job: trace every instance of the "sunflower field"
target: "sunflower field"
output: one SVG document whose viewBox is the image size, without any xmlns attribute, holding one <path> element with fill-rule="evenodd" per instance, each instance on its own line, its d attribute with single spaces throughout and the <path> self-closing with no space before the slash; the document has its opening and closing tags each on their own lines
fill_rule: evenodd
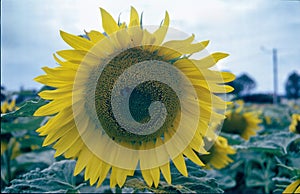
<svg viewBox="0 0 300 194">
<path fill-rule="evenodd" d="M 281 193 L 292 183 L 298 184 L 286 193 L 294 192 L 297 187 L 299 192 L 300 156 L 300 139 L 299 130 L 299 122 L 295 115 L 300 113 L 300 101 L 290 101 L 281 105 L 244 103 L 240 101 L 235 102 L 236 107 L 232 106 L 228 111 L 228 115 L 238 111 L 240 116 L 247 115 L 246 113 L 254 113 L 254 118 L 260 120 L 255 129 L 257 133 L 246 140 L 241 134 L 228 132 L 221 132 L 221 136 L 227 139 L 228 145 L 235 151 L 228 155 L 228 163 L 219 165 L 218 161 L 226 155 L 226 148 L 220 143 L 220 153 L 216 153 L 209 158 L 203 158 L 211 167 L 200 167 L 187 160 L 186 164 L 189 173 L 188 177 L 183 177 L 171 163 L 172 184 L 167 184 L 162 178 L 156 188 L 147 186 L 142 177 L 141 172 L 137 170 L 134 175 L 127 180 L 122 188 L 118 187 L 110 188 L 108 175 L 100 187 L 92 186 L 85 180 L 83 172 L 74 177 L 75 160 L 67 160 L 61 156 L 54 158 L 55 151 L 50 146 L 42 147 L 43 139 L 35 130 L 48 120 L 48 117 L 34 117 L 32 113 L 46 102 L 38 97 L 34 91 L 23 91 L 19 92 L 5 92 L 7 100 L 2 103 L 1 110 L 1 192 L 13 193 L 26 192 L 43 192 L 64 193 L 68 192 L 83 193 L 87 192 L 114 193 L 126 192 L 137 193 L 149 192 L 160 193 L 204 193 L 208 192 L 217 193 L 227 192 L 232 193 Z M 247 130 L 253 130 L 251 126 L 253 121 L 245 122 L 242 118 L 237 118 L 232 125 L 236 125 L 237 130 L 243 127 Z M 11 96 L 17 96 L 19 100 L 26 99 L 25 101 L 18 101 L 12 100 Z M 216 161 L 212 163 L 214 156 Z"/>
<path fill-rule="evenodd" d="M 60 37 L 72 48 L 58 51 L 53 55 L 57 67 L 42 67 L 45 74 L 37 76 L 34 80 L 44 85 L 39 91 L 10 91 L 1 86 L 1 192 L 8 193 L 149 193 L 300 193 L 300 100 L 283 100 L 279 104 L 243 102 L 230 93 L 235 89 L 229 84 L 235 79 L 235 75 L 229 72 L 216 70 L 216 63 L 229 55 L 222 52 L 207 53 L 205 49 L 209 41 L 194 42 L 195 34 L 184 39 L 171 37 L 167 37 L 168 33 L 177 34 L 179 32 L 169 27 L 170 20 L 168 11 L 159 26 L 154 26 L 154 31 L 148 30 L 143 23 L 143 15 L 138 13 L 135 8 L 131 6 L 129 23 L 117 21 L 104 9 L 100 8 L 103 31 L 92 30 L 82 35 L 74 35 L 60 30 Z"/>
</svg>

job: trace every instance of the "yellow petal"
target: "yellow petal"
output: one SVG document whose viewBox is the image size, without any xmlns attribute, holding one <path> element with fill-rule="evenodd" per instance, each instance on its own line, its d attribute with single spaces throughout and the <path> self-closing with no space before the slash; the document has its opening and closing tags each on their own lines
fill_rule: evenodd
<svg viewBox="0 0 300 194">
<path fill-rule="evenodd" d="M 126 171 L 121 169 L 122 170 L 118 170 L 120 171 L 118 176 L 117 177 L 117 182 L 120 188 L 121 187 L 124 185 L 124 184 L 126 180 L 127 176 Z"/>
<path fill-rule="evenodd" d="M 34 116 L 45 116 L 52 115 L 56 113 L 57 113 L 63 109 L 72 105 L 72 101 L 68 100 L 66 100 L 62 98 L 63 99 L 56 99 L 45 105 L 41 107 L 35 111 Z"/>
<path fill-rule="evenodd" d="M 118 184 L 120 188 L 121 187 L 123 186 L 126 180 L 128 174 L 132 173 L 127 170 L 115 167 L 112 167 L 112 171 L 111 175 L 110 180 L 111 187 L 115 187 L 116 184 Z M 112 183 L 112 179 L 115 179 L 114 183 L 113 181 Z"/>
<path fill-rule="evenodd" d="M 53 148 L 56 149 L 56 153 L 55 153 L 54 157 L 56 157 L 62 154 L 72 146 L 76 143 L 77 139 L 80 138 L 80 137 L 77 130 L 75 128 L 77 126 L 74 126 L 74 128 L 68 131 L 65 135 L 58 140 L 57 143 L 54 144 Z"/>
<path fill-rule="evenodd" d="M 93 155 L 93 159 L 92 157 L 87 165 L 85 173 L 85 176 L 88 176 L 84 179 L 87 180 L 86 178 L 89 178 L 90 180 L 90 185 L 92 185 L 98 180 L 100 171 L 101 171 L 101 166 L 102 162 L 98 157 L 94 156 Z"/>
<path fill-rule="evenodd" d="M 148 186 L 151 187 L 153 183 L 152 177 L 149 169 L 145 170 L 147 169 L 143 170 L 141 170 L 142 174 L 143 177 Z"/>
<path fill-rule="evenodd" d="M 57 106 L 51 106 L 56 103 L 53 101 L 41 107 L 35 111 L 34 116 L 46 116 L 54 114 L 60 111 L 61 109 L 61 107 Z"/>
<path fill-rule="evenodd" d="M 67 69 L 62 67 L 58 67 L 54 68 L 43 67 L 42 69 L 47 73 L 47 77 L 50 78 L 51 78 L 64 81 L 73 81 L 75 79 L 76 71 L 77 70 Z"/>
<path fill-rule="evenodd" d="M 92 42 L 82 37 L 73 35 L 65 32 L 64 31 L 60 31 L 60 34 L 63 40 L 67 43 L 72 47 L 75 49 L 79 50 L 83 50 L 87 51 L 91 49 L 93 46 Z"/>
<path fill-rule="evenodd" d="M 15 109 L 16 99 L 13 99 L 9 105 L 8 107 L 9 111 L 13 111 L 14 107 Z"/>
<path fill-rule="evenodd" d="M 5 100 L 1 106 L 1 113 L 6 113 L 8 109 L 9 105 L 7 101 L 6 102 Z"/>
<path fill-rule="evenodd" d="M 76 61 L 78 62 L 72 61 L 74 62 L 68 61 L 63 61 L 58 58 L 54 53 L 53 56 L 56 62 L 62 66 L 69 69 L 77 71 L 78 68 L 81 62 L 82 61 Z"/>
<path fill-rule="evenodd" d="M 61 111 L 55 116 L 49 119 L 45 125 L 36 130 L 36 131 L 40 133 L 40 135 L 45 135 L 53 133 L 55 133 L 57 130 L 54 129 L 59 129 L 60 126 L 64 126 L 65 125 L 73 120 L 73 115 L 72 108 L 70 107 L 68 108 L 66 108 Z"/>
<path fill-rule="evenodd" d="M 183 154 L 192 161 L 196 164 L 200 166 L 205 166 L 205 165 L 199 158 L 192 149 L 188 146 L 184 151 Z"/>
<path fill-rule="evenodd" d="M 80 152 L 79 155 L 74 171 L 74 176 L 78 175 L 86 166 L 92 155 L 92 154 L 86 146 L 84 146 Z"/>
<path fill-rule="evenodd" d="M 103 28 L 107 34 L 111 34 L 119 30 L 119 26 L 118 25 L 111 15 L 105 10 L 102 8 L 100 8 L 102 19 L 102 24 Z"/>
<path fill-rule="evenodd" d="M 39 76 L 33 79 L 36 81 L 45 85 L 51 86 L 57 88 L 65 87 L 66 88 L 73 88 L 73 82 L 67 81 L 57 80 L 49 78 L 50 77 L 46 75 L 43 75 Z"/>
<path fill-rule="evenodd" d="M 137 26 L 141 25 L 140 24 L 139 16 L 136 10 L 133 6 L 131 6 L 130 19 L 129 27 Z"/>
<path fill-rule="evenodd" d="M 100 175 L 99 178 L 97 185 L 98 188 L 103 182 L 107 176 L 108 173 L 111 167 L 110 165 L 104 162 L 102 162 Z"/>
<path fill-rule="evenodd" d="M 135 46 L 140 46 L 142 42 L 143 38 L 143 34 L 144 34 L 143 30 L 138 26 L 134 26 L 136 27 L 132 27 L 128 28 L 128 34 L 130 35 L 130 39 L 134 47 Z"/>
<path fill-rule="evenodd" d="M 164 40 L 168 29 L 169 23 L 169 15 L 167 11 L 165 14 L 165 18 L 162 26 L 158 27 L 160 28 L 156 30 L 153 34 L 155 36 L 155 40 L 154 44 L 156 45 L 160 45 L 163 41 Z"/>
<path fill-rule="evenodd" d="M 49 100 L 52 100 L 56 98 L 60 98 L 71 97 L 72 95 L 72 89 L 71 91 L 68 87 L 65 91 L 62 87 L 62 89 L 50 90 L 45 90 L 43 91 L 38 94 L 41 98 Z"/>
<path fill-rule="evenodd" d="M 167 163 L 162 166 L 160 166 L 160 169 L 164 177 L 168 184 L 171 184 L 171 179 L 170 166 L 169 162 Z"/>
<path fill-rule="evenodd" d="M 191 43 L 194 39 L 194 35 L 193 35 L 188 38 L 184 40 L 175 40 L 169 41 L 163 44 L 161 48 L 158 50 L 158 54 L 161 56 L 165 56 L 164 57 L 165 60 L 169 60 L 180 57 L 181 55 L 186 54 L 192 54 L 196 52 L 198 52 L 202 50 L 208 45 L 208 41 L 198 42 L 200 43 L 191 44 Z"/>
<path fill-rule="evenodd" d="M 190 144 L 189 145 L 192 149 L 199 153 L 203 153 L 201 151 L 201 147 L 203 147 L 203 143 L 204 145 L 202 137 L 199 133 L 200 133 L 198 129 L 195 133 L 195 134 Z M 202 127 L 199 128 L 202 130 Z M 207 128 L 207 126 L 204 127 Z M 204 129 L 205 131 L 207 130 L 205 129 Z"/>
<path fill-rule="evenodd" d="M 202 59 L 198 60 L 191 59 L 192 62 L 197 66 L 201 68 L 209 68 L 213 66 L 220 60 L 227 57 L 228 56 L 230 55 L 226 53 L 217 52 L 215 53 L 214 53 Z"/>
<path fill-rule="evenodd" d="M 97 43 L 98 42 L 104 38 L 105 38 L 105 35 L 97 31 L 91 30 L 93 31 L 87 32 L 86 33 L 86 34 L 93 43 Z"/>
<path fill-rule="evenodd" d="M 76 143 L 77 144 L 75 144 L 71 147 L 70 148 L 70 149 L 65 152 L 64 157 L 69 158 L 73 158 L 77 157 L 80 151 L 83 147 L 84 146 L 85 146 L 82 140 L 80 139 L 78 139 Z"/>
<path fill-rule="evenodd" d="M 71 130 L 76 130 L 74 122 L 69 122 L 65 124 L 60 124 L 62 125 L 58 127 L 60 128 L 52 128 L 52 132 L 53 130 L 54 132 L 48 134 L 43 143 L 43 146 L 47 146 L 53 143 L 63 136 L 68 132 Z M 65 118 L 66 117 L 62 118 L 65 119 Z M 48 125 L 47 127 L 49 128 Z"/>
<path fill-rule="evenodd" d="M 154 182 L 155 189 L 156 188 L 157 188 L 159 183 L 160 177 L 160 172 L 158 167 L 156 168 L 154 168 L 150 169 L 150 173 Z"/>
<path fill-rule="evenodd" d="M 166 48 L 174 50 L 178 50 L 177 49 L 182 47 L 183 45 L 185 46 L 191 44 L 192 41 L 194 40 L 195 36 L 196 35 L 192 34 L 193 35 L 183 40 L 173 40 L 166 42 L 162 45 L 162 48 L 166 47 Z"/>
<path fill-rule="evenodd" d="M 186 167 L 184 158 L 182 154 L 179 154 L 178 156 L 173 159 L 173 162 L 176 167 L 183 176 L 188 176 L 187 168 Z"/>
<path fill-rule="evenodd" d="M 123 30 L 122 31 L 118 31 L 116 35 L 117 35 L 117 40 L 120 45 L 121 48 L 124 49 L 128 47 L 130 43 L 130 36 L 127 31 Z"/>
<path fill-rule="evenodd" d="M 87 54 L 89 52 L 82 50 L 61 50 L 56 52 L 58 55 L 66 60 L 71 61 L 82 61 Z"/>
<path fill-rule="evenodd" d="M 113 188 L 116 186 L 117 182 L 117 175 L 118 177 L 117 173 L 118 169 L 117 168 L 113 166 L 112 169 L 110 176 L 110 187 Z"/>
<path fill-rule="evenodd" d="M 142 45 L 144 45 L 144 49 L 151 48 L 155 41 L 155 36 L 146 30 L 143 30 L 143 34 Z"/>
</svg>

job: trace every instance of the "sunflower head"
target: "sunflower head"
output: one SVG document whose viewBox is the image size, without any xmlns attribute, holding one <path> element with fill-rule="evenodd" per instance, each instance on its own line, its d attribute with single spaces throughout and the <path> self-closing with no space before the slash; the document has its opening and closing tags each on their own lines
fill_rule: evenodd
<svg viewBox="0 0 300 194">
<path fill-rule="evenodd" d="M 289 129 L 291 132 L 300 134 L 300 114 L 293 114 L 292 116 L 292 120 L 290 125 L 289 128 Z"/>
<path fill-rule="evenodd" d="M 259 113 L 257 112 L 244 109 L 244 108 L 243 104 L 239 103 L 238 102 L 238 107 L 235 102 L 235 104 L 231 109 L 226 112 L 226 118 L 223 123 L 222 130 L 223 132 L 237 134 L 241 136 L 243 138 L 247 140 L 252 136 L 256 134 L 256 131 L 260 128 L 259 125 L 262 121 L 259 117 Z"/>
<path fill-rule="evenodd" d="M 16 107 L 16 100 L 14 99 L 10 101 L 12 102 L 4 101 L 1 105 L 1 114 L 7 113 L 18 109 L 18 107 Z M 8 148 L 8 144 L 11 138 L 12 138 L 11 134 L 7 133 L 8 134 L 2 134 L 1 132 L 1 156 Z M 16 157 L 17 154 L 16 149 L 17 151 L 19 146 L 17 142 L 16 143 L 14 139 L 14 143 L 11 144 L 15 145 L 13 147 L 13 154 L 16 154 L 13 156 L 11 157 Z M 2 122 L 6 122 L 4 121 L 2 120 Z"/>
<path fill-rule="evenodd" d="M 8 101 L 4 101 L 1 105 L 1 114 L 2 114 L 13 111 L 17 109 L 16 104 L 16 100 L 14 99 L 9 103 Z"/>
<path fill-rule="evenodd" d="M 225 167 L 230 163 L 234 161 L 227 155 L 231 155 L 236 153 L 235 149 L 228 145 L 227 139 L 219 135 L 215 141 L 209 138 L 205 138 L 206 144 L 207 145 L 213 144 L 212 145 L 208 150 L 209 153 L 206 155 L 201 155 L 200 158 L 206 165 L 206 168 L 210 169 L 212 167 L 218 169 L 220 169 Z"/>
<path fill-rule="evenodd" d="M 265 116 L 264 119 L 264 123 L 267 125 L 271 125 L 272 124 L 272 120 L 270 116 Z"/>
<path fill-rule="evenodd" d="M 61 31 L 61 37 L 74 49 L 58 51 L 53 57 L 60 66 L 53 68 L 44 67 L 45 75 L 38 76 L 35 80 L 43 84 L 56 88 L 55 90 L 46 90 L 39 93 L 40 97 L 50 101 L 35 112 L 35 116 L 53 116 L 46 124 L 37 130 L 41 135 L 46 136 L 43 146 L 52 144 L 56 151 L 55 157 L 63 154 L 67 158 L 78 158 L 74 172 L 75 176 L 85 168 L 85 179 L 90 181 L 91 186 L 96 183 L 100 186 L 108 174 L 110 174 L 110 187 L 123 186 L 127 176 L 132 176 L 137 168 L 141 170 L 143 178 L 148 185 L 158 187 L 161 172 L 167 182 L 171 184 L 170 162 L 171 160 L 182 175 L 188 175 L 185 163 L 185 157 L 202 167 L 204 165 L 197 155 L 207 153 L 204 147 L 203 137 L 211 131 L 210 122 L 224 119 L 224 113 L 227 103 L 214 93 L 226 93 L 234 90 L 229 86 L 223 84 L 231 81 L 235 78 L 231 73 L 212 70 L 217 61 L 229 55 L 222 53 L 214 53 L 199 59 L 192 59 L 190 55 L 203 51 L 209 41 L 194 42 L 194 34 L 182 40 L 164 41 L 168 31 L 173 30 L 169 28 L 169 16 L 167 12 L 161 25 L 151 32 L 144 26 L 135 8 L 131 7 L 129 23 L 117 23 L 108 12 L 100 8 L 104 32 L 93 31 L 87 32 L 85 38 Z"/>
</svg>

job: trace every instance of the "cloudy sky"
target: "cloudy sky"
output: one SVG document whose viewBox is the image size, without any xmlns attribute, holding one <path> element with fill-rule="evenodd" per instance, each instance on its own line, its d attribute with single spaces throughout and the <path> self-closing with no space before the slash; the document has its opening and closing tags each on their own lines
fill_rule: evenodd
<svg viewBox="0 0 300 194">
<path fill-rule="evenodd" d="M 10 90 L 17 90 L 23 85 L 25 89 L 40 88 L 40 84 L 33 82 L 33 78 L 43 73 L 41 67 L 45 66 L 56 67 L 52 55 L 55 51 L 69 48 L 59 36 L 59 29 L 74 34 L 83 34 L 83 30 L 102 30 L 99 6 L 109 11 L 116 19 L 120 14 L 121 20 L 128 21 L 129 17 L 130 6 L 134 6 L 139 12 L 143 12 L 143 23 L 149 25 L 158 25 L 164 17 L 164 12 L 168 10 L 171 20 L 170 26 L 189 34 L 195 33 L 197 40 L 210 40 L 210 44 L 207 48 L 209 52 L 222 51 L 229 53 L 230 57 L 222 61 L 219 65 L 221 69 L 230 71 L 236 74 L 246 73 L 256 80 L 257 84 L 256 92 L 271 92 L 273 87 L 272 82 L 272 48 L 278 49 L 279 92 L 284 94 L 284 84 L 289 73 L 296 71 L 300 74 L 300 1 L 292 0 L 189 0 L 118 0 L 114 1 L 100 0 L 21 0 L 1 0 L 1 84 Z"/>
</svg>

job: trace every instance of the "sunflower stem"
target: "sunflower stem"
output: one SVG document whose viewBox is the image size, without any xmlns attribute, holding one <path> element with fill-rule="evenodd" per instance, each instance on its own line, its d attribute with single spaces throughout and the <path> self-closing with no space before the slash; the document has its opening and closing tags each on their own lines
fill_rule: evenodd
<svg viewBox="0 0 300 194">
<path fill-rule="evenodd" d="M 9 147 L 6 151 L 4 157 L 5 155 L 6 165 L 6 170 L 8 183 L 10 182 L 12 178 L 11 173 L 11 160 L 10 162 L 11 156 L 11 151 Z"/>
</svg>

